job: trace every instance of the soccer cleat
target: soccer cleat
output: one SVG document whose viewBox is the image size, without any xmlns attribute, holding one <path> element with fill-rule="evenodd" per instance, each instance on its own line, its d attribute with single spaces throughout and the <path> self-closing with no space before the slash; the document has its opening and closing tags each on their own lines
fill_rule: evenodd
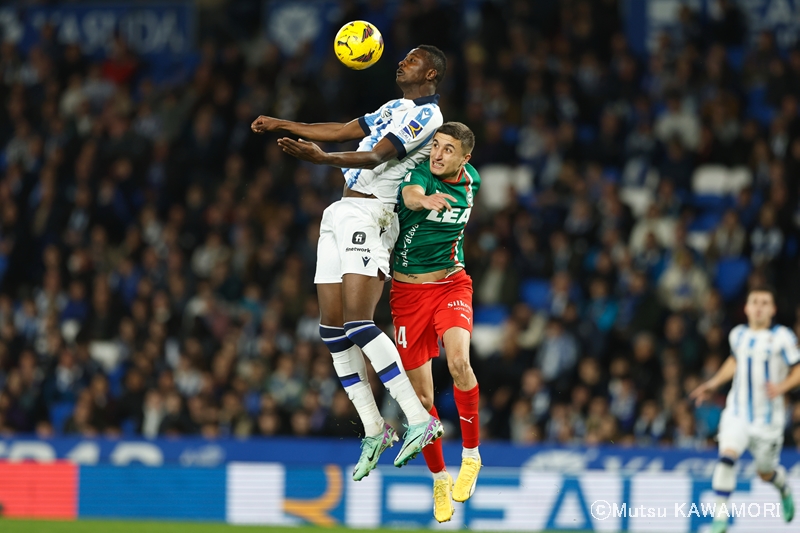
<svg viewBox="0 0 800 533">
<path fill-rule="evenodd" d="M 359 481 L 368 475 L 377 465 L 380 455 L 388 448 L 393 446 L 393 444 L 399 440 L 395 430 L 389 425 L 384 422 L 384 430 L 382 434 L 377 436 L 363 438 L 361 444 L 361 454 L 358 462 L 353 471 L 353 481 Z"/>
<path fill-rule="evenodd" d="M 402 467 L 410 460 L 417 456 L 424 447 L 433 442 L 445 433 L 440 421 L 431 415 L 428 421 L 411 426 L 407 426 L 407 430 L 404 436 L 404 442 L 399 453 L 393 462 L 396 467 Z"/>
<path fill-rule="evenodd" d="M 721 520 L 716 520 L 712 521 L 712 524 L 709 533 L 727 533 L 727 520 L 723 519 Z"/>
<path fill-rule="evenodd" d="M 454 508 L 451 497 L 453 485 L 453 481 L 451 476 L 447 473 L 447 478 L 434 480 L 433 492 L 434 508 L 434 518 L 440 523 L 450 521 L 454 513 Z"/>
<path fill-rule="evenodd" d="M 782 503 L 784 510 L 784 518 L 787 523 L 792 521 L 795 513 L 795 509 L 792 495 L 791 491 L 787 488 L 782 495 Z"/>
<path fill-rule="evenodd" d="M 482 466 L 481 461 L 478 459 L 467 457 L 462 459 L 462 464 L 455 485 L 453 492 L 453 499 L 458 502 L 464 502 L 470 498 L 474 493 L 479 472 Z"/>
</svg>

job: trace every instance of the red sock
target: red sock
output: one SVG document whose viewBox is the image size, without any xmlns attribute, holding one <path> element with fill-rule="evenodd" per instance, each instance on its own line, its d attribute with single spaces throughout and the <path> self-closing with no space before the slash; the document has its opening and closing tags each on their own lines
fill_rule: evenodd
<svg viewBox="0 0 800 533">
<path fill-rule="evenodd" d="M 475 448 L 479 446 L 480 427 L 478 414 L 479 406 L 479 388 L 477 384 L 471 390 L 463 391 L 454 386 L 454 398 L 459 415 L 462 435 L 463 447 L 468 448 Z"/>
<path fill-rule="evenodd" d="M 437 440 L 423 448 L 422 451 L 425 461 L 429 469 L 433 473 L 442 472 L 445 468 L 445 463 L 443 455 L 442 439 L 437 439 Z M 437 410 L 434 405 L 429 412 L 432 415 L 438 419 L 439 418 Z"/>
</svg>

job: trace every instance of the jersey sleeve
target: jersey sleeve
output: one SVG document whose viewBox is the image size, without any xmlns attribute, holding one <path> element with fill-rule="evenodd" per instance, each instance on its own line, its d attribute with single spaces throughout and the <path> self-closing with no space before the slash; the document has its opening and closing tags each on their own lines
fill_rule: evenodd
<svg viewBox="0 0 800 533">
<path fill-rule="evenodd" d="M 404 177 L 400 184 L 400 190 L 410 185 L 416 185 L 420 186 L 424 189 L 426 189 L 428 178 L 425 172 L 420 170 L 419 166 L 429 164 L 427 159 L 416 167 L 410 170 Z"/>
<path fill-rule="evenodd" d="M 359 124 L 361 127 L 365 135 L 370 135 L 371 131 L 371 128 L 380 117 L 383 112 L 384 108 L 392 104 L 392 101 L 380 107 L 380 108 L 372 113 L 368 113 L 358 119 Z"/>
<path fill-rule="evenodd" d="M 791 329 L 784 327 L 781 328 L 782 333 L 781 338 L 782 336 L 781 354 L 787 365 L 791 367 L 800 363 L 800 348 L 798 348 L 798 341 L 796 335 Z"/>
<path fill-rule="evenodd" d="M 732 329 L 729 335 L 729 344 L 731 355 L 736 359 L 736 351 L 740 343 L 745 330 L 744 326 L 740 325 Z"/>
<path fill-rule="evenodd" d="M 425 145 L 432 137 L 435 132 L 443 123 L 443 118 L 438 106 L 430 105 L 425 105 L 418 108 L 414 108 L 401 117 L 393 120 L 385 136 L 394 146 L 398 153 L 397 159 L 402 160 L 409 153 Z"/>
</svg>

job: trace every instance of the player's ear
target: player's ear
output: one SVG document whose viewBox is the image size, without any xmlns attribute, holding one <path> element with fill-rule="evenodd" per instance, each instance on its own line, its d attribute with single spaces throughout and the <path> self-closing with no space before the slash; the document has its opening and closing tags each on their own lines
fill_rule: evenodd
<svg viewBox="0 0 800 533">
<path fill-rule="evenodd" d="M 470 161 L 471 157 L 471 153 L 469 153 L 464 156 L 463 163 L 461 164 L 466 164 Z"/>
<path fill-rule="evenodd" d="M 434 81 L 438 74 L 437 70 L 435 69 L 429 69 L 426 74 L 426 80 L 430 82 Z"/>
</svg>

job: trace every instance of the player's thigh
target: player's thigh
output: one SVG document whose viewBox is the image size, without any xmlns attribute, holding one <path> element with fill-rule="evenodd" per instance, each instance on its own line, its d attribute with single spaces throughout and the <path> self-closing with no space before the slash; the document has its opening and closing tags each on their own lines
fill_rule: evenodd
<svg viewBox="0 0 800 533">
<path fill-rule="evenodd" d="M 326 283 L 316 285 L 317 289 L 318 301 L 320 309 L 320 324 L 332 327 L 343 327 L 343 316 L 342 289 L 342 283 Z"/>
<path fill-rule="evenodd" d="M 418 397 L 426 410 L 430 410 L 433 406 L 434 390 L 431 366 L 431 360 L 429 359 L 420 366 L 412 369 L 406 369 L 407 375 Z"/>
<path fill-rule="evenodd" d="M 472 299 L 473 293 L 471 279 L 464 271 L 454 276 L 451 284 L 438 286 L 437 302 L 434 314 L 434 327 L 438 336 L 443 339 L 449 361 L 452 353 L 453 358 L 469 357 L 469 346 L 473 325 L 473 316 Z"/>
<path fill-rule="evenodd" d="M 342 283 L 342 298 L 343 318 L 344 322 L 364 320 L 372 320 L 376 306 L 382 295 L 385 282 L 377 277 L 368 276 L 360 274 L 344 273 Z"/>
<path fill-rule="evenodd" d="M 317 259 L 314 284 L 336 284 L 341 283 L 342 279 L 341 260 L 339 248 L 337 241 L 335 222 L 339 205 L 338 201 L 324 210 L 320 226 L 320 233 L 317 246 Z"/>
<path fill-rule="evenodd" d="M 751 439 L 749 449 L 754 459 L 757 473 L 761 474 L 765 474 L 773 472 L 780 462 L 780 455 L 783 444 L 783 437 L 782 435 L 771 438 L 763 437 L 756 435 Z"/>
<path fill-rule="evenodd" d="M 426 295 L 429 291 L 424 286 L 414 285 L 394 281 L 392 287 L 390 299 L 390 304 L 395 332 L 395 342 L 404 367 L 407 371 L 421 367 L 432 358 L 437 357 L 439 352 L 437 335 L 433 327 L 433 309 Z"/>
<path fill-rule="evenodd" d="M 729 455 L 731 451 L 735 453 L 735 459 L 738 459 L 748 447 L 750 442 L 750 435 L 748 425 L 742 421 L 724 412 L 720 422 L 718 437 L 717 436 L 720 454 Z"/>
</svg>

